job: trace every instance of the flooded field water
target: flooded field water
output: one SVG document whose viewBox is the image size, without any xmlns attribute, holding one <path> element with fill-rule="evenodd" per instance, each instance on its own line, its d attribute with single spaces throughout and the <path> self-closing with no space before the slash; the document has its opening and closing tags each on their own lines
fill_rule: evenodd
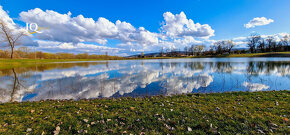
<svg viewBox="0 0 290 135">
<path fill-rule="evenodd" d="M 36 101 L 50 99 L 89 99 L 96 98 L 129 96 L 134 97 L 140 96 L 167 95 L 187 93 L 207 93 L 237 91 L 256 91 L 279 90 L 290 90 L 290 58 L 203 58 L 199 59 L 165 59 L 143 60 L 100 61 L 94 62 L 74 62 L 58 63 L 42 64 L 27 68 L 15 68 L 0 70 L 0 102 L 27 101 Z"/>
</svg>

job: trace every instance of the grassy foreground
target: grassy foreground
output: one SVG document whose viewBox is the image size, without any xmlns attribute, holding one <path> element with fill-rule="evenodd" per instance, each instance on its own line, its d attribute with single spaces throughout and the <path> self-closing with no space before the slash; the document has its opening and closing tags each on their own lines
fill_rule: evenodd
<svg viewBox="0 0 290 135">
<path fill-rule="evenodd" d="M 69 100 L 63 101 L 44 101 L 36 102 L 8 103 L 0 104 L 0 134 L 73 134 L 106 134 L 110 133 L 119 134 L 162 134 L 166 133 L 173 134 L 262 134 L 275 134 L 279 133 L 286 134 L 290 134 L 289 122 L 288 120 L 290 112 L 289 103 L 290 105 L 290 91 L 272 91 L 268 92 L 245 92 L 223 93 L 178 95 L 169 97 L 159 96 L 140 98 L 97 99 L 74 101 Z"/>
</svg>

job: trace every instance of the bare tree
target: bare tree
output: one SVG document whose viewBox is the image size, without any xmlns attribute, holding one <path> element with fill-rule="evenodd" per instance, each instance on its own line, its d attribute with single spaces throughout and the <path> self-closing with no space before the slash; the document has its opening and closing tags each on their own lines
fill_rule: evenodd
<svg viewBox="0 0 290 135">
<path fill-rule="evenodd" d="M 251 53 L 255 53 L 256 51 L 256 49 L 261 38 L 261 36 L 259 34 L 255 33 L 254 33 L 250 35 L 247 40 L 248 40 L 248 44 L 247 42 L 249 48 L 251 52 Z"/>
<path fill-rule="evenodd" d="M 186 47 L 188 46 L 184 47 L 185 54 L 187 57 L 188 53 L 188 47 Z"/>
<path fill-rule="evenodd" d="M 285 35 L 281 40 L 281 42 L 284 47 L 286 51 L 289 51 L 290 37 L 289 35 Z"/>
<path fill-rule="evenodd" d="M 197 55 L 198 53 L 198 49 L 199 51 L 198 45 L 192 45 L 190 48 L 190 53 L 191 51 L 192 55 Z"/>
<path fill-rule="evenodd" d="M 163 57 L 164 51 L 164 47 L 161 47 L 160 52 L 160 56 Z"/>
<path fill-rule="evenodd" d="M 195 45 L 191 45 L 189 49 L 188 47 L 190 55 L 194 55 L 194 49 Z"/>
<path fill-rule="evenodd" d="M 177 56 L 177 49 L 175 48 L 171 48 L 170 55 L 171 57 L 176 56 Z"/>
<path fill-rule="evenodd" d="M 273 45 L 277 43 L 275 41 L 274 43 L 274 38 L 271 36 L 267 36 L 269 37 L 265 40 L 267 41 L 267 45 L 268 51 L 274 51 L 275 49 L 275 45 Z"/>
<path fill-rule="evenodd" d="M 231 54 L 232 49 L 235 45 L 235 43 L 231 40 L 226 40 L 222 42 L 223 44 L 224 50 L 230 54 Z"/>
<path fill-rule="evenodd" d="M 4 42 L 8 43 L 9 48 L 10 46 L 11 51 L 10 58 L 13 59 L 13 55 L 15 46 L 20 44 L 18 43 L 21 37 L 24 36 L 24 32 L 16 31 L 10 28 L 9 27 L 7 23 L 6 23 L 2 20 L 0 20 L 0 34 L 3 41 Z"/>
<path fill-rule="evenodd" d="M 27 47 L 19 47 L 17 50 L 18 55 L 21 55 L 19 56 L 23 58 L 27 57 L 30 52 L 30 49 Z"/>
<path fill-rule="evenodd" d="M 231 40 L 222 40 L 224 41 L 219 41 L 215 42 L 213 47 L 215 50 L 217 55 L 218 54 L 223 54 L 225 52 L 229 52 L 227 53 L 231 54 L 232 49 L 235 45 L 235 43 Z"/>
<path fill-rule="evenodd" d="M 216 52 L 216 54 L 223 54 L 223 50 L 222 43 L 223 45 L 222 41 L 218 41 L 214 43 L 214 48 Z"/>
<path fill-rule="evenodd" d="M 266 44 L 264 39 L 261 39 L 258 44 L 257 48 L 260 49 L 261 52 L 265 52 L 266 50 Z"/>
<path fill-rule="evenodd" d="M 210 55 L 213 55 L 215 50 L 215 46 L 213 45 L 211 45 L 209 51 Z"/>
<path fill-rule="evenodd" d="M 205 47 L 204 45 L 199 45 L 197 46 L 196 46 L 198 54 L 198 56 L 199 54 L 200 56 L 203 51 Z"/>
<path fill-rule="evenodd" d="M 170 49 L 168 48 L 164 51 L 166 51 L 166 56 L 170 56 Z"/>
<path fill-rule="evenodd" d="M 284 51 L 285 48 L 284 48 L 282 40 L 280 40 L 277 44 L 277 51 Z"/>
</svg>

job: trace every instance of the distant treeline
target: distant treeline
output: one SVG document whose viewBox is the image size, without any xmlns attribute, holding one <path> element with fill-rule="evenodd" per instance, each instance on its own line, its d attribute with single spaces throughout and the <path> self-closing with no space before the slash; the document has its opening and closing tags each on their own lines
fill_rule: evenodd
<svg viewBox="0 0 290 135">
<path fill-rule="evenodd" d="M 256 33 L 254 33 L 249 36 L 244 42 L 246 43 L 248 48 L 242 49 L 234 49 L 236 45 L 235 41 L 229 40 L 223 40 L 215 42 L 214 44 L 209 47 L 209 49 L 205 50 L 205 45 L 201 44 L 194 44 L 190 46 L 186 46 L 183 51 L 175 49 L 164 49 L 162 47 L 158 55 L 159 56 L 173 57 L 180 56 L 194 56 L 213 55 L 232 54 L 232 53 L 236 54 L 253 53 L 275 52 L 279 52 L 290 51 L 290 37 L 289 35 L 285 35 L 285 36 L 279 39 L 275 39 L 273 36 L 263 37 Z M 142 54 L 139 56 L 143 56 Z"/>
<path fill-rule="evenodd" d="M 123 57 L 115 56 L 103 55 L 99 55 L 84 53 L 80 54 L 64 53 L 49 53 L 38 51 L 34 52 L 32 51 L 27 47 L 21 47 L 17 49 L 16 49 L 13 54 L 13 58 L 26 59 L 94 59 L 107 60 L 124 59 Z M 11 51 L 9 50 L 0 50 L 0 58 L 11 58 Z"/>
<path fill-rule="evenodd" d="M 289 35 L 285 35 L 284 37 L 279 39 L 278 41 L 272 36 L 268 36 L 267 38 L 263 38 L 258 34 L 251 34 L 248 38 L 247 40 L 247 44 L 251 53 L 264 52 L 279 52 L 288 51 L 290 50 L 289 46 L 290 42 L 290 37 Z"/>
</svg>

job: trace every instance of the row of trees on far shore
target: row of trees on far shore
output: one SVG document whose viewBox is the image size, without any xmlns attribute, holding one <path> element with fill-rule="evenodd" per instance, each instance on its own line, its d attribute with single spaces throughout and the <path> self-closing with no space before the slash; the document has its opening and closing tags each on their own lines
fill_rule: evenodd
<svg viewBox="0 0 290 135">
<path fill-rule="evenodd" d="M 290 51 L 290 36 L 286 35 L 278 40 L 271 36 L 266 37 L 262 38 L 260 35 L 255 33 L 256 34 L 252 34 L 244 41 L 247 45 L 248 49 L 246 48 L 239 49 L 235 48 L 236 44 L 233 40 L 224 40 L 213 43 L 213 45 L 209 46 L 209 49 L 204 49 L 207 47 L 204 45 L 193 45 L 184 47 L 184 50 L 182 51 L 175 49 L 163 49 L 163 47 L 160 51 L 160 55 L 163 56 L 191 56 L 212 55 L 216 55 L 229 54 L 236 53 L 234 54 L 249 53 L 256 53 L 273 52 L 277 52 Z"/>
<path fill-rule="evenodd" d="M 192 45 L 190 48 L 186 47 L 184 49 L 185 52 L 189 52 L 191 53 L 186 53 L 186 55 L 200 55 L 204 54 L 209 55 L 219 55 L 223 54 L 240 53 L 254 53 L 275 52 L 279 52 L 290 51 L 290 36 L 286 35 L 278 40 L 273 37 L 274 36 L 269 36 L 265 38 L 262 38 L 259 34 L 255 33 L 249 36 L 246 40 L 246 42 L 248 49 L 237 49 L 233 50 L 236 45 L 234 41 L 230 40 L 224 40 L 215 42 L 207 51 L 204 50 L 205 46 L 203 45 Z"/>
<path fill-rule="evenodd" d="M 248 37 L 248 41 L 247 44 L 251 53 L 264 52 L 278 52 L 289 51 L 289 45 L 290 39 L 289 35 L 285 35 L 284 37 L 279 40 L 281 41 L 276 41 L 273 36 L 268 36 L 267 38 L 263 38 L 258 34 L 254 33 L 256 34 L 252 34 Z"/>
</svg>

